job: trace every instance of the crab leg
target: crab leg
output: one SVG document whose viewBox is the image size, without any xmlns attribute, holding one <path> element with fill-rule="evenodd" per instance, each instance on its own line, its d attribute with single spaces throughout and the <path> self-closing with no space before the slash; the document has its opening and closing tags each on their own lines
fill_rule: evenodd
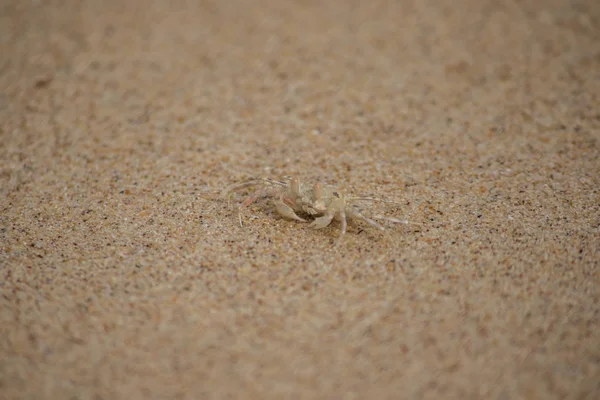
<svg viewBox="0 0 600 400">
<path fill-rule="evenodd" d="M 357 210 L 356 209 L 352 209 L 351 213 L 353 215 L 374 226 L 381 230 L 385 230 L 385 228 L 372 219 L 371 219 L 367 217 Z"/>
<path fill-rule="evenodd" d="M 349 201 L 366 201 L 379 202 L 393 204 L 401 205 L 402 203 L 390 200 L 387 200 L 379 198 L 365 196 L 361 196 L 359 197 L 347 197 L 346 200 Z"/>
<path fill-rule="evenodd" d="M 336 241 L 336 245 L 340 244 L 346 232 L 347 228 L 347 220 L 345 210 L 346 209 L 342 208 L 339 213 L 339 214 L 337 218 L 341 221 L 341 232 L 337 240 Z"/>
<path fill-rule="evenodd" d="M 246 208 L 258 199 L 264 196 L 266 192 L 265 188 L 261 188 L 261 189 L 257 191 L 251 196 L 246 199 L 238 208 L 238 217 L 240 225 L 241 226 L 243 226 L 242 219 L 242 210 Z"/>
<path fill-rule="evenodd" d="M 224 196 L 242 189 L 252 186 L 261 185 L 261 184 L 266 185 L 270 185 L 282 187 L 287 187 L 287 183 L 282 181 L 275 180 L 270 178 L 257 178 L 259 179 L 254 179 L 244 182 L 232 185 L 227 187 L 221 191 L 221 195 Z"/>
</svg>

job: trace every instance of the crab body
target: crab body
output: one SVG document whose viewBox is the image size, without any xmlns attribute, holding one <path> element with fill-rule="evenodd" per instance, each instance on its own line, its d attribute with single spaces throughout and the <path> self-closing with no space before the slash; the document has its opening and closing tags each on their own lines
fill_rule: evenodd
<svg viewBox="0 0 600 400">
<path fill-rule="evenodd" d="M 368 197 L 357 197 L 347 196 L 334 187 L 318 182 L 311 186 L 305 186 L 297 177 L 288 177 L 284 180 L 276 180 L 269 178 L 256 179 L 230 186 L 221 193 L 228 196 L 234 192 L 252 186 L 256 186 L 260 188 L 240 205 L 238 214 L 240 225 L 242 224 L 242 210 L 258 199 L 264 197 L 270 197 L 278 213 L 285 218 L 303 222 L 310 222 L 310 227 L 317 229 L 326 228 L 334 219 L 341 222 L 341 232 L 338 240 L 338 244 L 346 232 L 348 219 L 360 219 L 382 230 L 385 228 L 372 219 L 367 217 L 360 212 L 355 203 L 361 201 L 385 201 L 380 199 Z M 376 219 L 383 219 L 393 222 L 405 223 L 407 222 L 387 217 L 372 217 Z"/>
</svg>

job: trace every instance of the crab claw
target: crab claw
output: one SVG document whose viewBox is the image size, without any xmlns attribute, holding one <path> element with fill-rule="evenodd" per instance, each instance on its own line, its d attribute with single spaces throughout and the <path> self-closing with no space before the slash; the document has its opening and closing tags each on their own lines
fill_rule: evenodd
<svg viewBox="0 0 600 400">
<path fill-rule="evenodd" d="M 288 205 L 284 203 L 284 199 L 282 198 L 277 199 L 279 200 L 274 200 L 274 203 L 279 214 L 284 217 L 295 220 L 303 222 L 307 222 L 306 220 L 297 216 L 293 209 Z"/>
<path fill-rule="evenodd" d="M 319 229 L 327 227 L 331 222 L 333 218 L 333 214 L 329 215 L 325 215 L 315 219 L 309 226 L 315 229 Z"/>
</svg>

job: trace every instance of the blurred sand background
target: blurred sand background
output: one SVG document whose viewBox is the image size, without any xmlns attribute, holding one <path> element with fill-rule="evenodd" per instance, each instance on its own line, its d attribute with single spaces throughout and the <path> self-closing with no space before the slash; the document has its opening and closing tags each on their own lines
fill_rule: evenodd
<svg viewBox="0 0 600 400">
<path fill-rule="evenodd" d="M 282 399 L 598 399 L 600 388 L 600 3 L 592 1 L 274 1 L 2 1 L 0 12 L 0 399 L 194 399 L 215 398 Z M 351 224 L 342 246 L 333 246 L 340 224 L 316 231 L 277 216 L 266 200 L 250 206 L 243 229 L 236 222 L 236 208 L 204 194 L 252 177 L 290 175 L 312 182 L 321 179 L 350 193 L 376 195 L 399 203 L 367 206 L 365 212 L 410 220 L 414 225 L 391 225 L 383 232 L 359 221 Z"/>
</svg>

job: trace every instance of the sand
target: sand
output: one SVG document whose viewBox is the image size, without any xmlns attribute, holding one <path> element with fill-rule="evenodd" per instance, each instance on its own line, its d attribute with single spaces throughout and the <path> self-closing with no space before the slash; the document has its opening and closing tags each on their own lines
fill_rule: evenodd
<svg viewBox="0 0 600 400">
<path fill-rule="evenodd" d="M 5 1 L 0 10 L 0 399 L 282 399 L 600 399 L 600 6 L 592 1 L 279 1 Z M 409 225 L 386 223 L 384 232 L 360 221 L 351 221 L 342 244 L 335 246 L 339 222 L 319 231 L 278 216 L 267 198 L 244 211 L 245 225 L 238 226 L 236 206 L 247 194 L 236 192 L 231 204 L 216 195 L 223 187 L 255 177 L 277 177 L 293 174 L 308 184 L 322 181 L 350 194 L 378 196 L 396 203 L 363 204 L 364 213 L 409 220 Z"/>
</svg>

